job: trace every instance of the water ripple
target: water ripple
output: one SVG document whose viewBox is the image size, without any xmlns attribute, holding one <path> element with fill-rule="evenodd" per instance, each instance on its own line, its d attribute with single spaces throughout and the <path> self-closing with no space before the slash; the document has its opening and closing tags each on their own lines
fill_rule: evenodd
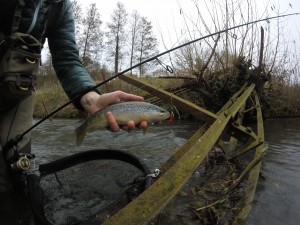
<svg viewBox="0 0 300 225">
<path fill-rule="evenodd" d="M 258 190 L 255 197 L 255 203 L 249 216 L 247 224 L 268 225 L 280 225 L 284 224 L 291 225 L 298 225 L 300 218 L 298 211 L 300 207 L 300 198 L 299 194 L 300 190 L 300 119 L 279 119 L 277 120 L 270 120 L 265 122 L 265 133 L 269 146 L 266 154 L 263 160 L 262 167 L 262 178 L 258 184 Z"/>
</svg>

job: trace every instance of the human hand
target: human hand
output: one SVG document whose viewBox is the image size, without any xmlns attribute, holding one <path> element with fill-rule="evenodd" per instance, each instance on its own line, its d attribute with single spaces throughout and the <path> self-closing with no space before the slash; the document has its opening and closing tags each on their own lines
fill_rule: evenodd
<svg viewBox="0 0 300 225">
<path fill-rule="evenodd" d="M 125 101 L 144 101 L 143 97 L 131 94 L 121 91 L 116 91 L 108 93 L 101 95 L 93 91 L 91 92 L 86 93 L 88 94 L 83 95 L 80 102 L 83 107 L 88 113 L 92 114 L 101 109 L 102 109 L 111 104 L 120 102 Z M 117 122 L 115 118 L 111 112 L 107 112 L 106 116 L 112 132 L 116 132 L 120 130 L 120 127 Z M 122 126 L 121 128 L 129 132 L 136 127 L 137 124 L 134 123 L 134 121 L 128 121 L 127 125 L 126 126 Z M 138 126 L 138 127 L 143 129 L 147 128 L 148 125 L 146 121 L 142 121 Z"/>
</svg>

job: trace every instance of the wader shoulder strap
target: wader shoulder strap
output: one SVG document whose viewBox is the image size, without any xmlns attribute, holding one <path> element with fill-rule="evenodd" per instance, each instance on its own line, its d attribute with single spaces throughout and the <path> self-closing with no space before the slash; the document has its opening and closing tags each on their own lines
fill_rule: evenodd
<svg viewBox="0 0 300 225">
<path fill-rule="evenodd" d="M 30 26 L 27 30 L 26 32 L 27 34 L 31 33 L 36 23 L 39 10 L 41 6 L 42 0 L 38 0 L 38 3 L 35 9 L 35 10 L 32 21 Z"/>
<path fill-rule="evenodd" d="M 12 23 L 11 34 L 18 32 L 22 16 L 22 12 L 25 5 L 25 4 L 24 0 L 18 0 L 16 4 L 16 6 L 14 14 Z M 42 0 L 38 0 L 38 2 L 34 12 L 32 21 L 29 27 L 26 32 L 27 34 L 31 33 L 36 23 L 38 15 L 39 10 L 41 6 Z"/>
</svg>

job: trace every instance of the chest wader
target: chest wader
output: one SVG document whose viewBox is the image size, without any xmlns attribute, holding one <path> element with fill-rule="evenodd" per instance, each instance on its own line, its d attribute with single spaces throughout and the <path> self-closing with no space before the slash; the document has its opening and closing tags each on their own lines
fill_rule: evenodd
<svg viewBox="0 0 300 225">
<path fill-rule="evenodd" d="M 2 36 L 0 47 L 0 148 L 1 152 L 0 157 L 0 192 L 10 190 L 13 186 L 17 188 L 25 188 L 26 172 L 29 168 L 29 158 L 31 157 L 30 134 L 24 135 L 20 141 L 17 136 L 21 134 L 27 129 L 32 126 L 33 106 L 33 92 L 36 85 L 36 78 L 39 69 L 41 54 L 41 43 L 29 34 L 32 30 L 35 24 L 39 8 L 38 6 L 33 16 L 32 23 L 27 33 L 18 33 L 21 17 L 21 13 L 24 6 L 24 0 L 18 0 L 16 7 L 12 26 L 11 35 L 7 37 Z"/>
</svg>

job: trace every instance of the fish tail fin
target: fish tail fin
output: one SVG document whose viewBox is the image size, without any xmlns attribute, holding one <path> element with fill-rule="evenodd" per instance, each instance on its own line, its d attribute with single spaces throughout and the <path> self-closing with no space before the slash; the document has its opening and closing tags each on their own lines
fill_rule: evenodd
<svg viewBox="0 0 300 225">
<path fill-rule="evenodd" d="M 76 141 L 76 145 L 79 146 L 81 145 L 85 137 L 87 132 L 86 131 L 85 126 L 82 125 L 80 126 L 75 129 Z"/>
</svg>

